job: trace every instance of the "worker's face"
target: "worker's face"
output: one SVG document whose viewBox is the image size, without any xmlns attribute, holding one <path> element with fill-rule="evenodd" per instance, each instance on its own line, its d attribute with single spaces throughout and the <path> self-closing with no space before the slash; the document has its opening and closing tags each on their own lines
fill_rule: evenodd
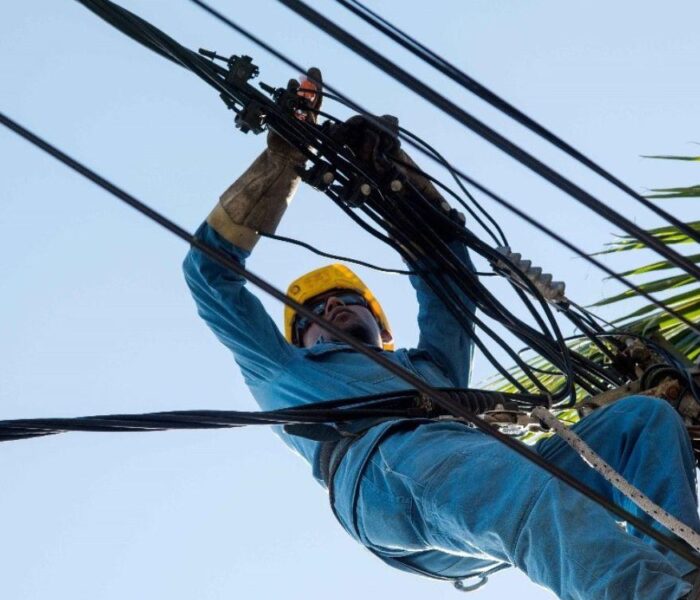
<svg viewBox="0 0 700 600">
<path fill-rule="evenodd" d="M 356 338 L 360 342 L 381 348 L 384 341 L 390 341 L 391 335 L 381 328 L 373 314 L 363 301 L 361 296 L 350 291 L 336 291 L 319 296 L 306 303 L 310 306 L 323 306 L 322 317 L 346 333 Z M 302 333 L 301 340 L 303 347 L 310 347 L 321 341 L 340 341 L 320 325 L 311 321 Z"/>
</svg>

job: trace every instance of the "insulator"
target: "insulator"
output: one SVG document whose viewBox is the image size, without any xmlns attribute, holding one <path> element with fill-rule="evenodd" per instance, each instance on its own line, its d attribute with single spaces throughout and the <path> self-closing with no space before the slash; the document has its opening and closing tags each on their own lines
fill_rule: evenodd
<svg viewBox="0 0 700 600">
<path fill-rule="evenodd" d="M 507 260 L 497 260 L 493 266 L 503 272 L 513 283 L 529 291 L 531 291 L 524 283 L 521 277 L 516 275 L 514 268 L 527 277 L 537 289 L 540 294 L 547 300 L 553 302 L 560 302 L 565 300 L 564 292 L 565 288 L 564 282 L 554 281 L 552 274 L 544 273 L 542 268 L 537 266 L 532 266 L 532 261 L 523 259 L 521 254 L 512 252 L 509 246 L 496 247 L 496 250 Z"/>
</svg>

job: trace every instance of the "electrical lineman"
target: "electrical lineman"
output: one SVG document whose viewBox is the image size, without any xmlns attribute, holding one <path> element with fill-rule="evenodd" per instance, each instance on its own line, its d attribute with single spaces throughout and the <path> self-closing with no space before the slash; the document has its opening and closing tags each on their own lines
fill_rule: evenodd
<svg viewBox="0 0 700 600">
<path fill-rule="evenodd" d="M 281 433 L 283 440 L 312 464 L 314 477 L 329 489 L 333 511 L 347 532 L 391 566 L 437 578 L 459 580 L 511 563 L 562 598 L 574 599 L 671 599 L 700 597 L 693 566 L 634 530 L 626 532 L 607 511 L 486 435 L 457 420 L 384 419 L 351 424 L 328 442 Z M 321 328 L 287 309 L 284 338 L 255 296 L 246 289 L 244 280 L 193 247 L 184 262 L 184 272 L 200 314 L 224 345 L 231 349 L 255 398 L 264 410 L 286 408 L 355 395 L 405 390 L 407 385 Z M 322 317 L 393 362 L 412 370 L 433 387 L 467 387 L 473 340 L 419 276 L 410 276 L 419 304 L 420 339 L 417 348 L 394 350 L 388 319 L 375 297 L 348 268 L 334 264 L 292 282 L 288 293 Z M 578 435 L 633 484 L 692 529 L 700 530 L 695 493 L 695 463 L 685 426 L 668 402 L 636 395 L 593 413 L 574 427 Z M 298 185 L 304 155 L 270 133 L 267 148 L 223 195 L 196 236 L 243 265 L 262 232 L 273 234 Z M 356 118 L 350 124 L 329 133 L 350 147 L 366 169 L 377 170 L 387 155 L 399 164 L 408 160 L 393 137 Z M 622 499 L 558 437 L 538 443 L 536 452 L 650 523 L 650 518 Z M 320 91 L 305 84 L 299 94 L 311 104 L 298 118 L 313 121 L 321 99 Z M 421 193 L 440 203 L 440 195 L 427 180 L 410 171 L 404 174 Z M 447 240 L 454 255 L 468 268 L 472 267 L 463 243 Z M 317 70 L 309 71 L 310 80 L 321 81 Z M 473 303 L 462 297 L 464 304 L 473 316 Z"/>
</svg>

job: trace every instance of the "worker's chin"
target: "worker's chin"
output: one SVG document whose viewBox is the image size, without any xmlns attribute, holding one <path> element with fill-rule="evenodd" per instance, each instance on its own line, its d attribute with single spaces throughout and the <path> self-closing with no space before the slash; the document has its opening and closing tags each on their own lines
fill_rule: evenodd
<svg viewBox="0 0 700 600">
<path fill-rule="evenodd" d="M 371 331 L 365 326 L 359 323 L 348 323 L 348 325 L 343 328 L 344 332 L 356 339 L 358 341 L 365 344 L 376 344 L 376 337 L 372 331 Z"/>
</svg>

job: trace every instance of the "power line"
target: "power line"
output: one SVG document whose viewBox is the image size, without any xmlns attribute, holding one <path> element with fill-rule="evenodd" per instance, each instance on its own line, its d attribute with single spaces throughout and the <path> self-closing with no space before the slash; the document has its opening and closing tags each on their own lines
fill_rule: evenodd
<svg viewBox="0 0 700 600">
<path fill-rule="evenodd" d="M 535 172 L 557 187 L 595 212 L 604 217 L 666 258 L 676 266 L 700 280 L 700 267 L 660 242 L 647 232 L 622 215 L 610 208 L 590 194 L 461 108 L 388 59 L 383 56 L 307 5 L 299 0 L 277 0 L 293 11 L 386 73 L 471 130 Z"/>
<path fill-rule="evenodd" d="M 222 266 L 229 269 L 276 299 L 282 302 L 303 316 L 320 324 L 336 338 L 398 377 L 450 414 L 467 421 L 484 433 L 493 437 L 511 449 L 611 512 L 659 543 L 700 568 L 700 557 L 696 556 L 686 543 L 666 536 L 638 517 L 617 505 L 519 442 L 503 434 L 495 427 L 480 419 L 447 394 L 430 386 L 417 375 L 386 358 L 383 354 L 366 346 L 347 333 L 287 296 L 281 291 L 222 252 L 209 246 L 144 203 L 6 116 L 0 112 L 0 123 L 67 166 L 205 254 Z"/>
<path fill-rule="evenodd" d="M 543 225 L 529 215 L 452 165 L 446 163 L 413 139 L 409 137 L 405 140 L 421 154 L 435 161 L 445 167 L 463 181 L 473 186 L 490 198 L 546 235 L 550 237 L 623 285 L 646 299 L 665 312 L 682 322 L 700 336 L 700 328 L 695 324 L 673 309 L 624 277 L 618 274 L 590 255 L 547 227 Z M 300 73 L 304 72 L 304 68 L 300 65 L 201 0 L 189 0 L 193 3 L 222 23 L 236 31 L 247 39 L 262 48 L 293 69 Z M 365 110 L 356 102 L 352 100 L 324 79 L 323 86 L 334 94 L 336 99 L 344 103 L 349 107 L 370 119 L 374 125 L 380 128 L 384 127 L 383 123 Z M 353 216 L 347 211 L 348 216 Z M 431 177 L 424 173 L 425 177 Z"/>
<path fill-rule="evenodd" d="M 555 134 L 445 59 L 400 29 L 358 0 L 335 0 L 340 4 L 400 45 L 463 87 L 555 146 L 642 204 L 647 208 L 666 220 L 696 242 L 700 242 L 700 233 L 640 194 L 588 157 Z"/>
</svg>

